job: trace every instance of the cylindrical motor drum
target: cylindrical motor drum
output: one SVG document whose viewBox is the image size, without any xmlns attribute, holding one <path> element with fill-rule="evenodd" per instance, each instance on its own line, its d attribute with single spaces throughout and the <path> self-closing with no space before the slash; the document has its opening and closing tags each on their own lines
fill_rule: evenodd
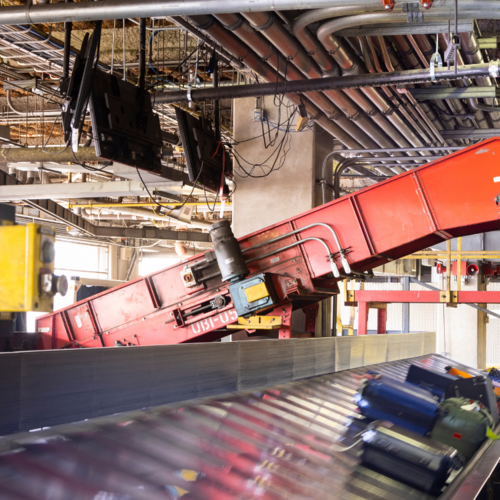
<svg viewBox="0 0 500 500">
<path fill-rule="evenodd" d="M 222 220 L 213 224 L 210 229 L 210 233 L 214 246 L 214 250 L 216 257 L 222 276 L 222 281 L 236 282 L 242 279 L 249 274 L 240 246 L 232 231 L 228 220 Z"/>
</svg>

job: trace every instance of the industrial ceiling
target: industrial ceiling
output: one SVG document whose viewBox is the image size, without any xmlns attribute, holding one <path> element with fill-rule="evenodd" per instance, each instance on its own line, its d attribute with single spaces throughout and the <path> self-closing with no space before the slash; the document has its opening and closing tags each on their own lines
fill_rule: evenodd
<svg viewBox="0 0 500 500">
<path fill-rule="evenodd" d="M 335 150 L 325 163 L 324 187 L 326 200 L 352 190 L 342 185 L 342 176 L 360 176 L 372 184 L 494 135 L 500 126 L 500 106 L 496 90 L 498 78 L 496 20 L 500 15 L 500 4 L 494 1 L 430 0 L 394 2 L 390 0 L 217 2 L 117 1 L 38 3 L 4 0 L 0 15 L 0 93 L 0 163 L 2 170 L 0 199 L 18 204 L 18 221 L 46 218 L 67 236 L 134 245 L 171 245 L 177 241 L 195 250 L 209 243 L 207 228 L 215 220 L 232 218 L 231 195 L 221 207 L 217 193 L 208 192 L 188 179 L 174 108 L 179 107 L 196 116 L 219 117 L 222 141 L 234 160 L 234 176 L 226 181 L 232 195 L 240 177 L 248 174 L 235 153 L 237 144 L 233 137 L 233 109 L 237 98 L 284 94 L 306 121 L 308 129 L 323 130 L 334 137 Z M 140 74 L 140 18 L 146 18 L 146 87 L 152 94 L 153 108 L 160 121 L 164 144 L 162 176 L 139 172 L 132 167 L 100 159 L 93 148 L 90 120 L 86 121 L 79 150 L 76 154 L 65 142 L 61 121 L 64 47 L 70 45 L 69 60 L 72 69 L 84 36 L 104 19 L 97 63 L 100 69 L 139 86 Z M 266 125 L 290 134 L 290 122 Z M 273 152 L 277 161 L 285 153 L 278 142 Z M 186 219 L 181 216 L 179 206 L 193 207 Z M 65 39 L 65 23 L 72 22 L 72 37 Z M 338 165 L 333 179 L 332 161 Z M 218 75 L 214 84 L 214 60 Z"/>
</svg>

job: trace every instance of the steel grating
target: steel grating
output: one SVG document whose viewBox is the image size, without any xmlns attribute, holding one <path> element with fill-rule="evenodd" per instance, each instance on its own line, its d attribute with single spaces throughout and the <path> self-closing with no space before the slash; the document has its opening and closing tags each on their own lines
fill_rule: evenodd
<svg viewBox="0 0 500 500">
<path fill-rule="evenodd" d="M 160 407 L 29 433 L 0 438 L 0 498 L 11 500 L 73 499 L 114 500 L 197 499 L 220 500 L 257 498 L 268 500 L 294 499 L 389 500 L 426 500 L 432 497 L 360 466 L 359 445 L 342 454 L 334 448 L 355 442 L 353 438 L 342 439 L 348 419 L 359 419 L 352 398 L 360 383 L 358 376 L 366 372 L 367 366 L 266 388 Z M 451 361 L 438 355 L 424 356 L 369 367 L 403 381 L 411 362 L 441 371 Z"/>
</svg>

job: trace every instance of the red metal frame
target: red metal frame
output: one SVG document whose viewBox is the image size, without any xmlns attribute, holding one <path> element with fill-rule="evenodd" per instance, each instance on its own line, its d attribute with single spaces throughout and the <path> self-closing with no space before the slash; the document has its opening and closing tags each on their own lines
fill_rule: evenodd
<svg viewBox="0 0 500 500">
<path fill-rule="evenodd" d="M 446 291 L 396 291 L 374 290 L 357 290 L 355 291 L 350 291 L 350 296 L 354 298 L 344 303 L 349 306 L 358 306 L 358 335 L 365 335 L 369 332 L 367 327 L 368 319 L 368 312 L 370 308 L 376 308 L 378 311 L 377 324 L 377 333 L 386 333 L 386 326 L 387 314 L 385 306 L 389 303 L 446 303 Z M 486 291 L 451 291 L 452 304 L 485 304 L 489 303 L 496 304 L 500 303 L 500 292 Z"/>
<path fill-rule="evenodd" d="M 494 138 L 455 153 L 432 163 L 394 177 L 239 239 L 242 250 L 317 222 L 329 224 L 337 233 L 343 247 L 348 249 L 348 260 L 353 271 L 362 272 L 453 237 L 500 229 L 499 209 L 495 202 L 500 186 L 492 181 L 498 174 L 498 159 L 500 155 L 500 138 Z M 40 337 L 38 349 L 112 346 L 118 341 L 135 345 L 167 344 L 213 340 L 229 334 L 226 325 L 236 322 L 237 318 L 226 284 L 216 277 L 204 283 L 202 291 L 188 294 L 181 278 L 182 267 L 204 261 L 204 254 L 199 254 L 182 263 L 125 284 L 38 319 L 37 326 Z M 293 308 L 305 307 L 338 292 L 337 279 L 331 277 L 331 268 L 324 248 L 319 242 L 309 241 L 284 251 L 279 249 L 297 240 L 313 237 L 321 238 L 333 252 L 337 251 L 336 242 L 328 228 L 317 226 L 248 252 L 244 256 L 249 259 L 275 251 L 271 257 L 255 261 L 248 266 L 252 275 L 264 272 L 272 275 L 281 306 L 291 304 Z M 229 300 L 226 307 L 194 316 L 189 315 L 190 311 L 221 294 Z M 173 317 L 174 311 L 180 312 L 184 320 L 179 326 Z M 336 255 L 337 266 L 341 267 L 340 256 Z"/>
</svg>

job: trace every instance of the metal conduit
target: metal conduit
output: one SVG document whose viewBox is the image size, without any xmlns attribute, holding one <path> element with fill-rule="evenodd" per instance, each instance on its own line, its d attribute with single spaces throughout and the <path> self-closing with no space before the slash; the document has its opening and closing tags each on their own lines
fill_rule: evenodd
<svg viewBox="0 0 500 500">
<path fill-rule="evenodd" d="M 416 102 L 410 102 L 408 109 L 398 104 L 401 99 L 405 103 L 405 98 L 390 88 L 385 90 L 387 98 L 394 108 L 398 109 L 408 123 L 410 123 L 424 141 L 434 145 L 434 137 L 436 137 L 441 144 L 446 144 L 436 129 L 433 135 L 433 126 L 424 114 L 419 112 L 420 108 Z M 328 42 L 337 52 L 338 58 L 342 59 L 348 73 L 353 74 L 359 74 L 364 72 L 364 65 L 362 61 L 352 54 L 351 50 L 342 43 L 338 37 L 332 36 L 328 38 Z M 387 49 L 382 42 L 380 47 L 384 62 L 389 72 L 394 69 L 390 63 L 387 54 Z M 388 104 L 382 95 L 375 89 L 367 89 L 365 92 L 374 100 L 379 99 Z M 422 141 L 416 135 L 413 143 L 419 146 L 423 145 Z M 373 47 L 371 47 L 371 52 L 374 58 L 377 57 Z M 410 101 L 412 100 L 412 96 L 407 96 Z M 380 71 L 381 67 L 376 67 L 377 71 Z M 407 130 L 409 127 L 403 122 Z"/>
<path fill-rule="evenodd" d="M 295 81 L 282 81 L 261 84 L 239 85 L 231 85 L 219 88 L 206 88 L 191 90 L 191 97 L 193 101 L 199 101 L 220 98 L 234 99 L 238 98 L 255 97 L 285 93 L 292 95 L 296 93 L 308 93 L 317 92 L 327 89 L 338 89 L 361 88 L 368 86 L 379 87 L 406 84 L 413 82 L 420 83 L 431 82 L 431 76 L 429 70 L 423 69 L 399 71 L 391 73 L 362 74 L 353 76 L 323 78 Z M 461 66 L 455 75 L 454 68 L 439 68 L 435 70 L 435 81 L 461 79 L 489 75 L 490 68 L 499 65 L 500 61 L 494 61 L 489 63 Z M 188 100 L 186 90 L 159 93 L 155 98 L 157 103 L 169 104 L 179 102 L 184 102 Z M 420 146 L 426 151 L 429 147 Z M 414 147 L 409 150 L 416 150 Z"/>
<path fill-rule="evenodd" d="M 9 108 L 17 115 L 27 116 L 34 117 L 53 117 L 62 115 L 60 110 L 38 112 L 26 110 L 27 111 L 21 111 L 15 108 L 13 104 L 11 99 L 10 90 L 6 90 L 6 101 Z"/>
<path fill-rule="evenodd" d="M 439 118 L 429 106 L 425 103 L 419 104 L 409 92 L 402 95 L 394 91 L 392 95 L 392 100 L 396 101 L 398 95 L 403 100 L 403 107 L 401 111 L 404 115 L 409 113 L 404 108 L 404 104 L 408 103 L 409 111 L 413 113 L 416 121 L 415 126 L 419 131 L 422 126 L 431 138 L 434 136 L 440 144 L 446 144 L 439 131 L 445 129 Z M 384 61 L 387 68 L 391 72 L 395 70 L 393 61 L 397 61 L 398 66 L 401 67 L 394 50 L 389 45 L 389 48 L 382 37 L 378 40 Z"/>
<path fill-rule="evenodd" d="M 275 46 L 260 34 L 244 19 L 241 16 L 233 14 L 224 14 L 215 16 L 225 28 L 232 32 L 245 43 L 250 47 L 264 60 L 285 78 L 290 81 L 304 80 L 304 76 L 293 64 L 289 64 L 285 58 L 279 54 Z M 325 96 L 319 93 L 311 93 L 306 96 L 323 111 L 330 119 L 334 121 L 351 135 L 366 146 L 366 142 L 371 142 L 369 137 L 363 134 L 357 126 L 348 120 L 339 108 Z"/>
<path fill-rule="evenodd" d="M 190 24 L 180 17 L 174 16 L 169 17 L 173 22 L 182 27 L 191 33 L 196 38 L 201 41 L 205 39 L 205 43 L 209 47 L 215 49 L 221 59 L 227 63 L 232 65 L 240 70 L 244 69 L 244 65 L 240 61 L 236 59 L 228 52 L 223 48 L 214 43 L 210 39 L 206 39 L 201 32 L 195 28 Z"/>
<path fill-rule="evenodd" d="M 387 100 L 392 103 L 390 108 L 399 112 L 394 113 L 393 120 L 399 120 L 406 124 L 408 124 L 422 136 L 424 135 L 421 125 L 422 121 L 419 117 L 415 118 L 411 116 L 404 106 L 400 104 L 394 92 L 389 88 L 383 87 L 381 92 L 385 93 Z M 382 73 L 383 69 L 380 65 L 374 44 L 371 37 L 359 37 L 363 48 L 364 58 L 366 67 L 370 73 Z M 384 62 L 388 71 L 391 72 L 395 70 L 391 54 L 393 52 L 391 47 L 384 51 L 382 46 Z M 433 132 L 439 143 L 444 143 L 444 141 L 435 127 L 429 127 Z M 377 96 L 381 101 L 381 105 L 386 105 L 387 103 L 382 97 L 380 92 L 374 92 L 371 98 L 375 99 Z M 399 114 L 407 121 L 402 120 Z M 374 59 L 372 63 L 370 58 Z M 398 69 L 402 69 L 399 65 Z M 417 141 L 421 140 L 417 138 Z"/>
<path fill-rule="evenodd" d="M 437 139 L 438 143 L 444 145 L 446 143 L 442 137 L 440 131 L 446 129 L 431 108 L 427 109 L 425 103 L 421 103 L 425 106 L 417 106 L 418 114 L 421 119 L 418 124 L 420 124 L 424 121 Z M 388 56 L 388 61 L 385 65 L 390 65 L 390 70 L 402 71 L 404 68 L 398 55 L 393 48 L 392 44 L 388 45 L 386 43 L 386 49 Z M 403 99 L 403 105 L 399 108 L 403 115 L 409 114 L 405 107 L 406 105 L 411 112 L 413 109 L 412 104 L 407 100 Z M 388 98 L 394 101 L 396 106 L 400 106 L 396 98 L 397 94 L 393 93 Z M 420 130 L 420 125 L 414 124 L 415 128 Z M 412 88 L 414 84 L 409 87 Z M 413 84 L 416 82 L 410 82 Z M 407 98 L 408 94 L 405 95 Z M 411 118 L 413 124 L 413 119 Z"/>
<path fill-rule="evenodd" d="M 490 128 L 487 116 L 484 112 L 480 110 L 475 110 L 475 121 L 478 127 L 482 129 L 486 129 Z M 453 82 L 458 87 L 466 87 L 473 86 L 472 80 L 468 79 L 460 79 Z M 447 42 L 448 36 L 440 34 L 439 37 L 439 46 L 442 51 L 445 51 L 447 47 Z M 462 51 L 458 51 L 457 56 L 457 61 L 460 67 L 461 66 L 465 65 L 462 55 Z M 474 99 L 469 99 L 468 101 L 471 108 L 473 103 Z"/>
<path fill-rule="evenodd" d="M 417 35 L 417 34 L 409 39 L 413 39 L 424 58 L 422 62 L 425 68 L 429 68 L 432 55 L 436 52 L 436 42 L 428 35 Z M 477 128 L 477 124 L 472 122 L 468 115 L 472 114 L 467 111 L 461 100 L 457 99 L 450 99 L 443 102 L 449 106 L 451 112 L 451 116 L 455 114 L 454 118 L 458 120 L 460 126 L 471 127 Z M 449 82 L 442 82 L 443 86 L 450 88 L 454 86 Z M 442 112 L 446 115 L 448 113 Z"/>
<path fill-rule="evenodd" d="M 223 27 L 220 23 L 210 16 L 188 16 L 189 21 L 195 24 L 197 28 L 207 33 L 218 43 L 225 47 L 232 55 L 240 60 L 250 69 L 254 71 L 261 76 L 268 82 L 276 83 L 283 82 L 283 78 L 268 64 L 260 59 L 249 47 L 238 38 Z M 349 148 L 358 148 L 362 146 L 351 134 L 326 117 L 322 110 L 308 99 L 294 95 L 286 94 L 286 97 L 297 106 L 302 103 L 305 105 L 308 116 Z M 281 92 L 275 88 L 275 92 Z M 194 91 L 193 94 L 201 91 Z"/>
<path fill-rule="evenodd" d="M 332 21 L 328 25 L 329 33 L 342 29 L 355 26 L 391 22 L 406 22 L 406 13 L 393 13 L 389 16 L 382 14 L 374 13 L 376 14 L 368 14 L 346 17 Z M 460 10 L 458 13 L 458 19 L 475 19 L 483 15 L 487 18 L 496 20 L 499 16 L 498 8 L 500 7 L 499 3 L 481 2 L 472 3 L 470 2 L 464 2 L 460 4 Z M 453 10 L 433 9 L 422 13 L 424 21 L 431 21 L 438 20 L 442 21 L 451 20 L 454 16 Z M 426 113 L 431 115 L 432 111 L 427 105 Z M 453 127 L 449 122 L 445 122 L 448 128 Z"/>
<path fill-rule="evenodd" d="M 308 78 L 320 78 L 324 75 L 320 68 L 288 31 L 284 28 L 281 22 L 272 13 L 258 12 L 242 14 L 253 26 L 257 30 L 262 32 L 264 36 Z M 346 116 L 357 124 L 360 129 L 379 145 L 383 147 L 391 147 L 395 145 L 377 124 L 377 115 L 367 116 L 360 107 L 341 91 L 330 90 L 323 93 L 339 107 Z M 338 69 L 334 68 L 334 73 L 338 74 Z M 386 124 L 382 119 L 382 126 Z M 368 142 L 365 140 L 365 147 Z"/>
<path fill-rule="evenodd" d="M 376 89 L 370 88 L 362 88 L 361 91 L 376 107 L 383 114 L 396 130 L 402 131 L 402 135 L 398 133 L 392 137 L 397 143 L 403 147 L 407 147 L 411 145 L 419 147 L 424 146 L 424 143 L 417 137 L 413 131 L 385 100 Z M 346 13 L 346 9 L 334 8 L 321 9 L 320 11 L 308 11 L 295 20 L 292 28 L 295 35 L 309 51 L 318 46 L 322 46 L 327 50 L 331 47 L 319 43 L 313 37 L 307 27 L 313 23 L 331 17 L 332 15 L 341 15 Z M 343 70 L 343 74 L 360 74 L 366 72 L 366 68 L 358 58 L 342 50 L 339 50 L 340 45 L 338 44 L 334 47 L 333 57 Z M 361 103 L 361 92 L 352 98 L 357 98 L 359 103 Z"/>
<path fill-rule="evenodd" d="M 130 18 L 176 16 L 197 15 L 208 15 L 222 13 L 230 13 L 306 9 L 316 9 L 331 6 L 332 0 L 277 0 L 228 0 L 224 2 L 217 0 L 185 0 L 181 2 L 173 0 L 147 0 L 140 2 L 133 0 L 100 0 L 102 1 L 49 4 L 31 4 L 19 6 L 1 7 L 0 12 L 0 25 L 11 25 L 66 22 L 89 21 Z M 333 0 L 337 6 L 363 6 L 373 4 L 373 0 Z M 410 3 L 415 0 L 399 0 L 399 3 Z"/>
<path fill-rule="evenodd" d="M 413 68 L 421 68 L 423 67 L 414 49 L 408 39 L 403 36 L 397 35 L 392 38 L 399 54 L 403 59 L 407 66 Z M 426 103 L 422 102 L 421 105 L 426 114 L 432 122 L 441 129 L 455 130 L 455 122 L 453 119 L 442 116 L 438 116 L 432 107 Z M 437 107 L 444 111 L 444 105 L 440 103 L 435 103 Z M 424 87 L 428 87 L 428 85 L 424 85 Z"/>
<path fill-rule="evenodd" d="M 474 32 L 469 34 L 460 34 L 460 42 L 462 50 L 466 60 L 472 62 L 484 62 L 483 56 L 479 47 L 479 43 Z M 491 121 L 494 128 L 500 128 L 500 100 L 488 98 L 484 101 L 490 106 L 482 105 L 476 100 L 471 101 L 471 105 L 474 109 L 488 112 Z M 475 78 L 477 85 L 487 87 L 496 86 L 496 82 L 490 78 Z"/>
</svg>

